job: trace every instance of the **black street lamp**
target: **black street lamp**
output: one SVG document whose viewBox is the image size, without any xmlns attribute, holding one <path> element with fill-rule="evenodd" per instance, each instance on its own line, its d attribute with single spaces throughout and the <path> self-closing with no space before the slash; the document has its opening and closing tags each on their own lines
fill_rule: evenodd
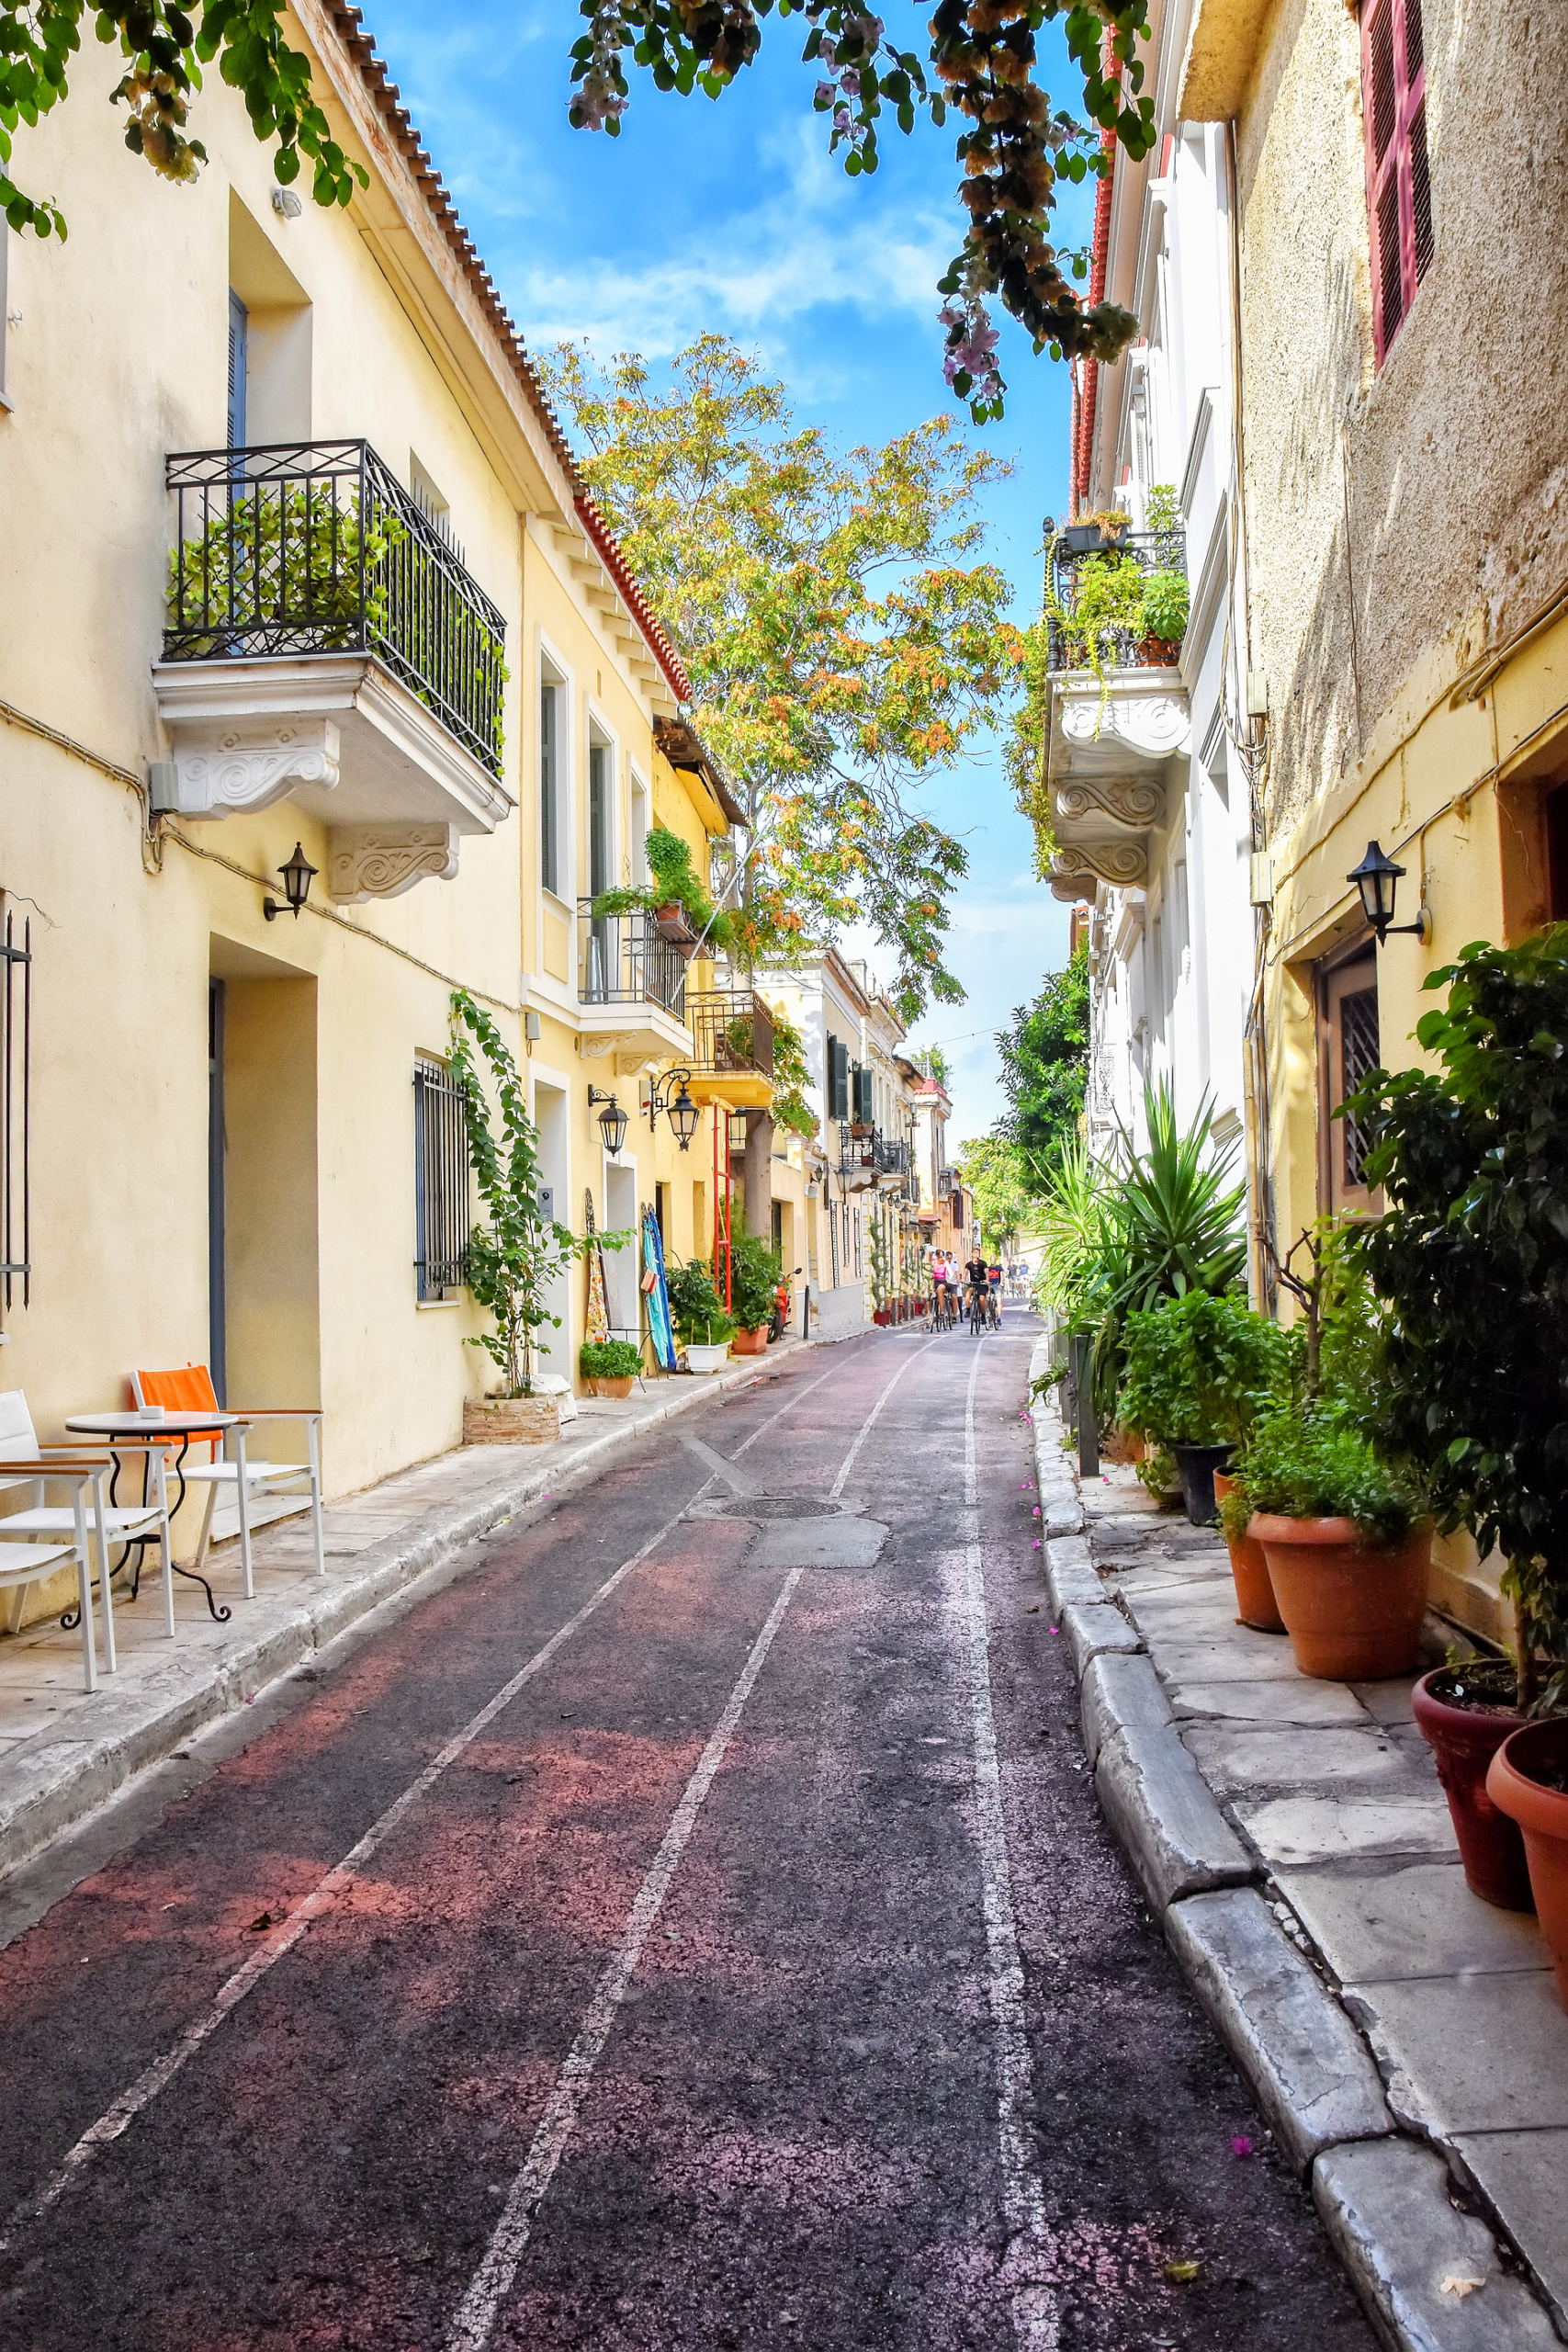
<svg viewBox="0 0 1568 2352">
<path fill-rule="evenodd" d="M 1400 926 L 1393 923 L 1397 885 L 1407 870 L 1386 856 L 1377 840 L 1370 841 L 1364 859 L 1346 878 L 1357 886 L 1366 920 L 1372 928 L 1380 947 L 1392 933 L 1415 935 L 1426 941 L 1430 935 L 1432 918 L 1424 905 L 1414 923 Z"/>
<path fill-rule="evenodd" d="M 606 1148 L 612 1156 L 618 1156 L 624 1143 L 628 1123 L 627 1114 L 620 1107 L 614 1092 L 608 1094 L 591 1085 L 589 1089 L 589 1102 L 591 1107 L 602 1103 L 604 1107 L 599 1110 L 598 1119 Z"/>
<path fill-rule="evenodd" d="M 690 1069 L 675 1069 L 649 1080 L 648 1107 L 650 1127 L 655 1128 L 660 1109 L 666 1111 L 680 1148 L 683 1153 L 688 1149 L 701 1119 L 701 1109 L 689 1093 Z M 671 1091 L 678 1086 L 679 1091 L 671 1098 Z"/>
<path fill-rule="evenodd" d="M 319 871 L 306 859 L 300 843 L 297 842 L 291 858 L 278 869 L 283 880 L 288 910 L 297 919 L 308 899 L 310 882 Z M 285 909 L 268 896 L 264 900 L 263 910 L 265 918 L 270 922 Z"/>
</svg>

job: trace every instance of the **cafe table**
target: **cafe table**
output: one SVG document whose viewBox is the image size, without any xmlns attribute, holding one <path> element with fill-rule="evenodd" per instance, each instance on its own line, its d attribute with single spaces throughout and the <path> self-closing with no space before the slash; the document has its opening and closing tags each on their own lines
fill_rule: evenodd
<svg viewBox="0 0 1568 2352">
<path fill-rule="evenodd" d="M 137 1453 L 145 1460 L 149 1448 L 163 1442 L 167 1448 L 178 1444 L 178 1454 L 173 1467 L 179 1491 L 170 1511 L 171 1521 L 184 1502 L 186 1489 L 181 1469 L 192 1444 L 217 1439 L 231 1449 L 237 1470 L 236 1485 L 243 1591 L 245 1599 L 254 1598 L 244 1443 L 252 1424 L 241 1416 L 219 1411 L 168 1408 L 81 1415 L 66 1419 L 65 1428 L 73 1433 L 97 1435 L 107 1441 L 117 1464 L 109 1492 L 112 1504 L 123 1453 Z M 232 1616 L 229 1606 L 218 1603 L 209 1581 L 196 1571 L 179 1566 L 170 1559 L 175 1573 L 203 1586 L 211 1617 L 224 1623 Z"/>
</svg>

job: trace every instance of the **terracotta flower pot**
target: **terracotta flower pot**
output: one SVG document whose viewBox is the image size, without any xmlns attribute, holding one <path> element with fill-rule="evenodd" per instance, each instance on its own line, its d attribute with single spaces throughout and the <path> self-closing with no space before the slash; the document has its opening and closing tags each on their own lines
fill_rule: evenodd
<svg viewBox="0 0 1568 2352">
<path fill-rule="evenodd" d="M 1512 1734 L 1494 1757 L 1487 1774 L 1487 1792 L 1495 1805 L 1518 1824 L 1522 1832 L 1536 1910 L 1553 1959 L 1560 2001 L 1568 2009 L 1568 1787 L 1544 1785 L 1547 1777 L 1568 1784 L 1568 1720 L 1562 1717 L 1529 1724 Z"/>
<path fill-rule="evenodd" d="M 468 1399 L 464 1405 L 464 1444 L 485 1443 L 535 1444 L 550 1442 L 559 1436 L 560 1407 L 558 1396 L 549 1394 L 513 1398 Z"/>
<path fill-rule="evenodd" d="M 607 1376 L 593 1376 L 589 1383 L 590 1392 L 596 1396 L 619 1399 L 628 1398 L 632 1392 L 635 1375 Z"/>
<path fill-rule="evenodd" d="M 1246 1532 L 1262 1544 L 1276 1602 L 1289 1634 L 1298 1669 L 1309 1678 L 1345 1681 L 1389 1679 L 1410 1673 L 1416 1666 L 1428 1582 L 1432 1523 L 1422 1521 L 1401 1542 L 1388 1546 L 1368 1544 L 1355 1521 L 1341 1518 L 1295 1519 L 1255 1513 Z"/>
<path fill-rule="evenodd" d="M 743 1329 L 737 1330 L 730 1343 L 733 1353 L 739 1356 L 760 1355 L 765 1353 L 768 1341 L 768 1325 L 764 1323 L 750 1330 Z"/>
<path fill-rule="evenodd" d="M 1517 1823 L 1498 1809 L 1486 1791 L 1488 1769 L 1498 1748 L 1521 1725 L 1517 1713 L 1463 1706 L 1441 1687 L 1464 1683 L 1464 1668 L 1444 1668 L 1424 1677 L 1416 1686 L 1412 1701 L 1415 1721 L 1435 1753 L 1438 1773 L 1447 1797 L 1468 1885 L 1481 1898 L 1498 1906 L 1525 1912 L 1533 1908 L 1524 1842 Z"/>
<path fill-rule="evenodd" d="M 1280 1634 L 1286 1630 L 1276 1601 L 1262 1545 L 1248 1533 L 1237 1538 L 1226 1537 L 1241 1622 L 1254 1629 Z M 1233 1490 L 1236 1481 L 1223 1472 L 1216 1472 L 1213 1480 L 1216 1502 L 1223 1502 Z"/>
</svg>

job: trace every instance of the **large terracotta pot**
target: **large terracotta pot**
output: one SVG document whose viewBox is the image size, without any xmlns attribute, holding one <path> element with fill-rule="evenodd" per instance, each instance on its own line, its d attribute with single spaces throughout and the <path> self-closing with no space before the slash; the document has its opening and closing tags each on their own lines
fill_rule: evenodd
<svg viewBox="0 0 1568 2352">
<path fill-rule="evenodd" d="M 1354 1521 L 1341 1518 L 1294 1519 L 1255 1513 L 1246 1532 L 1262 1544 L 1276 1602 L 1289 1634 L 1298 1669 L 1309 1678 L 1345 1681 L 1382 1679 L 1410 1674 L 1417 1662 L 1419 1634 L 1426 1607 L 1432 1535 L 1431 1521 L 1419 1522 L 1401 1543 L 1385 1546 L 1369 1544 Z"/>
<path fill-rule="evenodd" d="M 608 1376 L 601 1375 L 591 1378 L 588 1384 L 591 1394 L 600 1397 L 624 1400 L 629 1397 L 632 1392 L 635 1375 Z"/>
<path fill-rule="evenodd" d="M 1487 1792 L 1494 1803 L 1519 1825 L 1523 1837 L 1536 1910 L 1553 1959 L 1560 2001 L 1568 2009 L 1568 1791 L 1544 1786 L 1539 1775 L 1547 1774 L 1568 1782 L 1568 1719 L 1556 1718 L 1527 1724 L 1511 1735 L 1493 1758 L 1487 1776 Z"/>
<path fill-rule="evenodd" d="M 1253 1629 L 1281 1634 L 1286 1629 L 1278 1609 L 1262 1545 L 1248 1533 L 1237 1538 L 1226 1537 L 1240 1620 Z M 1235 1480 L 1223 1472 L 1214 1473 L 1213 1487 L 1216 1501 L 1222 1503 L 1234 1489 Z"/>
<path fill-rule="evenodd" d="M 1447 1798 L 1468 1885 L 1481 1898 L 1498 1906 L 1524 1912 L 1533 1908 L 1524 1840 L 1516 1822 L 1498 1809 L 1485 1788 L 1492 1758 L 1521 1723 L 1517 1712 L 1491 1713 L 1460 1704 L 1450 1692 L 1465 1682 L 1463 1668 L 1443 1668 L 1421 1679 L 1411 1699 L 1416 1722 L 1435 1753 L 1438 1772 Z"/>
<path fill-rule="evenodd" d="M 750 1330 L 743 1329 L 737 1330 L 729 1344 L 734 1354 L 742 1356 L 760 1355 L 765 1352 L 768 1342 L 768 1325 L 764 1323 Z"/>
<path fill-rule="evenodd" d="M 559 1435 L 560 1413 L 559 1398 L 552 1394 L 513 1398 L 487 1398 L 464 1402 L 464 1443 L 536 1444 L 553 1442 Z"/>
</svg>

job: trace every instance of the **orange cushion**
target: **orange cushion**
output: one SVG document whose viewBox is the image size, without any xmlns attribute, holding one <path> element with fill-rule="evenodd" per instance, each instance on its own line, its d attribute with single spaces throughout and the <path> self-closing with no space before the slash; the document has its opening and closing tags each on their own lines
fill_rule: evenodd
<svg viewBox="0 0 1568 2352">
<path fill-rule="evenodd" d="M 137 1376 L 143 1403 L 168 1410 L 215 1411 L 219 1409 L 209 1370 L 205 1364 L 187 1363 L 184 1368 L 161 1371 L 139 1370 Z M 213 1460 L 218 1459 L 219 1442 L 211 1446 Z"/>
</svg>

